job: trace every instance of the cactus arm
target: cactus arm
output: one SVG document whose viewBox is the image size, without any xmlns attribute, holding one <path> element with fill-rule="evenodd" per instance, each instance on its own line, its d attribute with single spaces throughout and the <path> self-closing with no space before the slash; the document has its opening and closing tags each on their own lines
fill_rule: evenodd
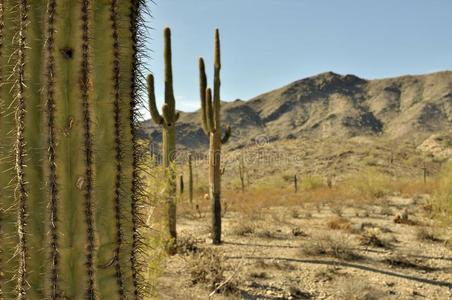
<svg viewBox="0 0 452 300">
<path fill-rule="evenodd" d="M 206 93 L 206 115 L 207 119 L 208 131 L 211 133 L 215 132 L 215 128 L 214 111 L 214 104 L 212 101 L 212 90 L 209 88 L 207 88 Z"/>
<path fill-rule="evenodd" d="M 44 68 L 44 54 L 42 50 L 44 46 L 44 26 L 45 0 L 33 1 L 33 5 L 29 5 L 28 19 L 30 23 L 27 27 L 27 48 L 25 60 L 25 97 L 27 105 L 25 119 L 25 143 L 27 150 L 25 161 L 25 178 L 27 183 L 28 205 L 29 210 L 27 231 L 28 237 L 28 248 L 29 258 L 27 263 L 29 271 L 27 275 L 27 298 L 32 299 L 47 299 L 45 292 L 45 281 L 42 275 L 48 270 L 48 252 L 41 250 L 47 248 L 47 197 L 44 174 L 45 141 L 44 112 L 45 100 L 41 97 L 42 77 L 42 72 Z"/>
<path fill-rule="evenodd" d="M 220 43 L 219 29 L 216 29 L 215 32 L 214 56 L 214 87 L 213 91 L 214 119 L 215 129 L 220 133 L 221 123 L 221 114 L 220 116 L 221 110 L 220 89 L 221 83 L 220 76 L 221 66 Z"/>
<path fill-rule="evenodd" d="M 221 139 L 221 144 L 226 144 L 228 141 L 231 135 L 231 126 L 227 126 L 225 129 L 223 137 Z"/>
<path fill-rule="evenodd" d="M 154 76 L 150 73 L 147 78 L 148 97 L 149 105 L 149 109 L 151 116 L 151 117 L 155 123 L 159 125 L 163 124 L 163 119 L 159 112 L 157 108 L 156 101 L 155 93 L 154 80 Z"/>
<path fill-rule="evenodd" d="M 167 26 L 164 30 L 164 69 L 165 67 L 164 73 L 165 95 L 165 102 L 168 106 L 170 111 L 175 112 L 175 102 L 173 86 L 172 58 L 171 41 L 171 30 Z M 174 122 L 174 114 L 171 119 L 166 120 L 167 122 L 172 123 Z"/>
<path fill-rule="evenodd" d="M 202 127 L 205 133 L 208 134 L 209 130 L 208 124 L 207 122 L 206 97 L 207 81 L 207 77 L 205 71 L 205 64 L 203 58 L 199 58 L 199 69 L 200 91 L 201 110 L 202 122 Z"/>
</svg>

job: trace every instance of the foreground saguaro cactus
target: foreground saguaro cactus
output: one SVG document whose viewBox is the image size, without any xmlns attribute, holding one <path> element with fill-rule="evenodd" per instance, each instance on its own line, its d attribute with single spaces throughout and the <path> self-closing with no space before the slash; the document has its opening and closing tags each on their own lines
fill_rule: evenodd
<svg viewBox="0 0 452 300">
<path fill-rule="evenodd" d="M 221 59 L 220 50 L 220 40 L 219 31 L 217 28 L 215 32 L 214 57 L 214 81 L 213 100 L 211 88 L 207 88 L 207 77 L 205 71 L 205 66 L 203 58 L 199 59 L 200 82 L 200 90 L 202 122 L 204 131 L 209 137 L 209 196 L 211 201 L 212 217 L 212 240 L 213 244 L 220 244 L 221 242 L 221 152 L 221 145 L 227 142 L 231 133 L 230 127 L 226 128 L 224 136 L 222 137 L 221 117 L 220 82 Z"/>
<path fill-rule="evenodd" d="M 0 136 L 2 140 L 0 149 L 0 299 L 143 299 L 145 290 L 140 259 L 142 258 L 140 209 L 141 205 L 139 164 L 141 155 L 136 136 L 136 114 L 137 102 L 139 22 L 143 3 L 139 0 L 115 1 L 0 0 Z"/>
<path fill-rule="evenodd" d="M 152 118 L 154 122 L 162 127 L 162 148 L 163 166 L 166 172 L 167 184 L 166 188 L 167 202 L 167 226 L 169 237 L 173 240 L 170 242 L 174 245 L 177 239 L 176 222 L 176 172 L 174 163 L 176 148 L 176 123 L 180 114 L 176 112 L 173 85 L 172 71 L 171 34 L 170 28 L 164 28 L 164 79 L 165 91 L 164 104 L 162 108 L 162 114 L 160 114 L 157 107 L 154 86 L 154 76 L 149 74 L 147 80 L 148 85 L 149 107 Z"/>
</svg>

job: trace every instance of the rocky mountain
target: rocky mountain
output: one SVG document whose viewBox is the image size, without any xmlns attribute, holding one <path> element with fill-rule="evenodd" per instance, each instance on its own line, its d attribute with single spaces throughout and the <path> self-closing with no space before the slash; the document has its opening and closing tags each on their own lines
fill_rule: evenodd
<svg viewBox="0 0 452 300">
<path fill-rule="evenodd" d="M 452 72 L 446 71 L 426 75 L 401 77 L 377 80 L 366 80 L 353 75 L 341 75 L 330 72 L 324 73 L 297 81 L 246 101 L 238 100 L 223 103 L 222 112 L 223 124 L 231 124 L 233 134 L 226 148 L 237 149 L 251 144 L 311 137 L 343 139 L 360 136 L 373 137 L 383 137 L 389 140 L 411 140 L 415 143 L 420 144 L 434 133 L 452 131 Z M 202 131 L 199 111 L 192 113 L 182 113 L 177 126 L 177 139 L 180 147 L 192 150 L 201 150 L 207 148 L 208 140 Z M 160 128 L 148 120 L 143 123 L 144 135 L 151 137 L 152 142 L 157 143 L 161 141 Z"/>
</svg>

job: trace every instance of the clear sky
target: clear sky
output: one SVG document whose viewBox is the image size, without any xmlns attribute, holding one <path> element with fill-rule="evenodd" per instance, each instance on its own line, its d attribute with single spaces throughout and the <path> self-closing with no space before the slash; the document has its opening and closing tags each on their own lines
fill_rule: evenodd
<svg viewBox="0 0 452 300">
<path fill-rule="evenodd" d="M 197 58 L 202 55 L 206 60 L 209 82 L 212 83 L 212 72 L 213 32 L 216 27 L 220 28 L 222 45 L 222 100 L 247 99 L 302 78 L 326 71 L 332 71 L 343 74 L 352 74 L 369 79 L 398 76 L 405 74 L 417 74 L 452 69 L 452 0 L 154 0 L 157 4 L 151 4 L 150 9 L 153 15 L 148 24 L 154 28 L 150 33 L 151 59 L 145 64 L 156 76 L 157 99 L 163 100 L 163 61 L 162 30 L 166 25 L 172 28 L 174 84 L 177 108 L 184 111 L 193 111 L 199 107 Z"/>
</svg>

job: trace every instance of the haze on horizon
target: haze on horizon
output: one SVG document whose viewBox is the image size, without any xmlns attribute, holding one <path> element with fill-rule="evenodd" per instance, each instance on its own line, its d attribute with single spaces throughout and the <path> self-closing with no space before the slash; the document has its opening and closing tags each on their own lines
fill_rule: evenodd
<svg viewBox="0 0 452 300">
<path fill-rule="evenodd" d="M 149 6 L 153 17 L 148 20 L 148 25 L 153 28 L 149 33 L 151 39 L 148 46 L 152 51 L 145 66 L 155 74 L 157 96 L 161 104 L 163 93 L 163 57 L 162 30 L 166 25 L 172 28 L 174 86 L 178 110 L 193 111 L 199 108 L 197 59 L 201 56 L 205 57 L 210 83 L 212 79 L 213 30 L 220 27 L 222 44 L 222 96 L 224 100 L 247 99 L 305 77 L 328 71 L 344 74 L 353 74 L 366 79 L 393 77 L 408 74 L 420 74 L 452 69 L 452 41 L 449 37 L 452 29 L 452 2 L 448 0 L 425 1 L 421 0 L 386 0 L 374 1 L 368 0 L 318 1 L 298 0 L 190 0 L 157 0 Z"/>
</svg>

